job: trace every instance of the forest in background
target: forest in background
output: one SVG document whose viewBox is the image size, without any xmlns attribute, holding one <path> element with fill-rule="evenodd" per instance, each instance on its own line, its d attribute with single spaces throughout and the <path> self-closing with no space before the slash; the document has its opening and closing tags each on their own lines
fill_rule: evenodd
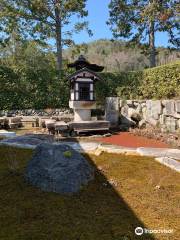
<svg viewBox="0 0 180 240">
<path fill-rule="evenodd" d="M 123 41 L 111 40 L 102 39 L 100 40 L 94 41 L 87 44 L 76 45 L 65 50 L 64 49 L 63 55 L 65 59 L 70 62 L 74 61 L 81 53 L 87 57 L 88 61 L 105 67 L 104 71 L 107 72 L 135 71 L 142 70 L 149 67 L 150 63 L 149 62 L 149 57 L 143 51 L 141 45 L 141 48 L 135 45 L 127 45 L 127 42 Z M 180 58 L 180 52 L 176 49 L 170 49 L 162 47 L 158 47 L 156 50 L 156 56 L 157 66 L 158 66 L 174 62 Z"/>
</svg>

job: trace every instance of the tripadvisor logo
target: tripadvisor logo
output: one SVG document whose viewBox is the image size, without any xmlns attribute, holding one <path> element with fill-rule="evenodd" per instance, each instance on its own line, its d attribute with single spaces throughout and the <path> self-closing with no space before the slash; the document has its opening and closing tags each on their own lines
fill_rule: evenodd
<svg viewBox="0 0 180 240">
<path fill-rule="evenodd" d="M 135 230 L 135 234 L 139 236 L 143 234 L 144 232 L 142 227 L 137 227 Z"/>
<path fill-rule="evenodd" d="M 173 233 L 173 229 L 149 229 L 140 227 L 136 227 L 135 230 L 135 234 L 139 236 L 143 234 L 171 234 Z"/>
</svg>

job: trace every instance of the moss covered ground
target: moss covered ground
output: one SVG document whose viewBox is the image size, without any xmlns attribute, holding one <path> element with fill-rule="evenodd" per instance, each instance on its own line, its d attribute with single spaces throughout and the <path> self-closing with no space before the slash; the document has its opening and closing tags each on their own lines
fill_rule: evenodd
<svg viewBox="0 0 180 240">
<path fill-rule="evenodd" d="M 179 204 L 178 195 L 180 183 L 179 174 L 156 162 L 151 158 L 135 156 L 128 156 L 112 154 L 103 154 L 100 156 L 86 156 L 94 166 L 95 170 L 95 180 L 90 183 L 87 187 L 82 188 L 81 192 L 71 196 L 65 196 L 54 193 L 45 193 L 36 188 L 29 185 L 24 181 L 23 173 L 27 162 L 32 157 L 32 151 L 0 146 L 0 240 L 88 240 L 129 240 L 144 239 L 149 240 L 154 239 L 162 240 L 169 239 L 176 240 L 180 239 L 180 235 L 178 235 L 178 210 Z M 134 229 L 138 226 L 145 227 L 149 229 L 173 229 L 173 234 L 168 234 L 164 235 L 160 234 L 150 235 L 145 234 L 139 237 L 134 234 Z"/>
</svg>

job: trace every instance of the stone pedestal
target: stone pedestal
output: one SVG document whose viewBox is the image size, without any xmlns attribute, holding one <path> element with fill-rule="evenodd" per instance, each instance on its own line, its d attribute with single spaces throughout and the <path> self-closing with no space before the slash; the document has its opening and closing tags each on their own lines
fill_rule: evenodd
<svg viewBox="0 0 180 240">
<path fill-rule="evenodd" d="M 96 102 L 94 101 L 69 101 L 69 107 L 74 110 L 74 120 L 75 122 L 84 121 L 91 121 L 91 111 L 92 109 L 96 109 Z"/>
<path fill-rule="evenodd" d="M 74 109 L 74 120 L 75 122 L 84 121 L 90 121 L 91 119 L 91 110 L 87 109 Z"/>
<path fill-rule="evenodd" d="M 105 114 L 106 120 L 107 121 L 111 122 L 110 123 L 111 127 L 117 127 L 119 122 L 119 98 L 115 97 L 110 97 L 106 98 Z"/>
</svg>

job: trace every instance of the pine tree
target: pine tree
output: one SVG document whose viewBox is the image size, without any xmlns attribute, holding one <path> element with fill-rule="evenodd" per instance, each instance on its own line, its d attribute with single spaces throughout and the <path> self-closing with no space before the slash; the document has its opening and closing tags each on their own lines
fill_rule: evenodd
<svg viewBox="0 0 180 240">
<path fill-rule="evenodd" d="M 3 40 L 7 41 L 15 26 L 20 32 L 22 38 L 32 38 L 42 43 L 46 43 L 50 40 L 54 39 L 56 43 L 57 57 L 57 68 L 60 73 L 62 69 L 62 49 L 63 45 L 69 45 L 73 43 L 72 39 L 72 35 L 74 32 L 76 33 L 83 29 L 87 30 L 90 35 L 91 32 L 88 28 L 88 22 L 82 19 L 88 15 L 88 13 L 85 8 L 87 0 L 25 0 L 0 0 L 0 7 L 1 11 L 0 16 L 0 28 L 3 35 Z M 72 30 L 63 32 L 62 29 L 67 25 L 71 25 L 71 17 L 75 15 L 78 19 L 77 21 L 73 26 Z"/>
<path fill-rule="evenodd" d="M 156 59 L 155 36 L 156 32 L 167 32 L 169 37 L 169 43 L 176 47 L 180 47 L 180 38 L 178 38 L 178 32 L 180 28 L 179 22 L 178 15 L 180 8 L 178 1 L 172 0 L 111 0 L 109 5 L 110 13 L 110 17 L 107 23 L 110 27 L 113 33 L 114 37 L 122 37 L 127 39 L 131 42 L 139 43 L 143 43 L 147 44 L 150 63 L 150 67 L 154 67 L 156 64 Z"/>
</svg>

